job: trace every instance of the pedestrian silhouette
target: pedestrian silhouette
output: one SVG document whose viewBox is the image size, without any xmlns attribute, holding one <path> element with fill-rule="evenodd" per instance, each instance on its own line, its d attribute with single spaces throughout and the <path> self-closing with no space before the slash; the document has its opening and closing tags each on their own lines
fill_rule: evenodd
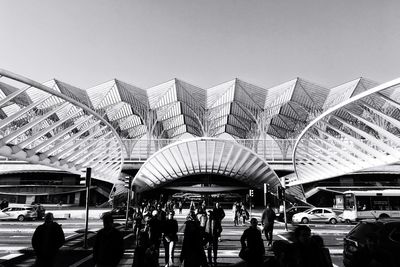
<svg viewBox="0 0 400 267">
<path fill-rule="evenodd" d="M 167 267 L 169 266 L 173 266 L 174 264 L 174 251 L 176 243 L 178 240 L 177 231 L 178 233 L 178 225 L 177 221 L 173 218 L 175 212 L 171 211 L 170 211 L 168 215 L 168 219 L 165 222 L 164 229 L 163 242 L 165 250 L 165 262 Z"/>
<path fill-rule="evenodd" d="M 242 248 L 239 255 L 242 259 L 246 261 L 248 267 L 257 267 L 262 266 L 265 250 L 264 244 L 261 236 L 261 232 L 258 228 L 258 222 L 256 218 L 252 218 L 250 221 L 251 226 L 244 231 L 242 235 L 240 240 Z"/>
<path fill-rule="evenodd" d="M 140 230 L 137 236 L 137 238 L 138 242 L 134 252 L 134 255 L 132 267 L 139 267 L 146 266 L 145 261 L 146 261 L 145 256 L 146 258 L 146 251 L 149 247 L 149 239 L 148 232 L 144 230 Z"/>
<path fill-rule="evenodd" d="M 38 226 L 35 231 L 32 238 L 32 245 L 34 250 L 36 254 L 36 259 L 35 266 L 40 267 L 46 267 L 55 266 L 54 261 L 56 257 L 60 247 L 64 244 L 65 240 L 64 233 L 61 226 L 56 222 L 54 222 L 54 217 L 52 213 L 47 213 L 44 219 L 44 223 Z"/>
<path fill-rule="evenodd" d="M 119 230 L 113 226 L 113 219 L 111 213 L 105 213 L 103 216 L 103 224 L 104 228 L 99 231 L 96 236 L 94 245 L 93 250 L 93 258 L 95 263 L 97 267 L 108 267 L 117 266 L 119 262 L 123 255 L 124 249 L 123 237 Z"/>
<path fill-rule="evenodd" d="M 206 246 L 209 266 L 217 266 L 218 250 L 218 238 L 220 233 L 218 227 L 219 225 L 215 219 L 212 211 L 210 209 L 208 212 L 209 214 L 204 233 L 204 239 Z"/>
<path fill-rule="evenodd" d="M 218 240 L 221 241 L 221 234 L 223 230 L 222 225 L 222 220 L 224 219 L 225 215 L 225 213 L 223 209 L 217 201 L 213 210 L 213 217 L 215 221 L 215 227 L 217 231 L 218 236 Z"/>
<path fill-rule="evenodd" d="M 315 251 L 316 255 L 319 259 L 320 263 L 319 262 L 319 266 L 324 267 L 332 267 L 332 261 L 330 255 L 329 249 L 325 247 L 324 242 L 322 237 L 318 235 L 312 235 L 311 238 L 311 242 L 314 247 L 315 247 Z"/>
<path fill-rule="evenodd" d="M 181 252 L 180 259 L 182 266 L 189 267 L 208 267 L 207 262 L 206 256 L 204 252 L 202 240 L 202 236 L 200 228 L 200 224 L 195 215 L 193 216 L 188 216 L 185 224 L 184 237 Z"/>
<path fill-rule="evenodd" d="M 262 215 L 262 224 L 264 228 L 263 229 L 265 236 L 268 242 L 268 246 L 272 245 L 273 237 L 273 233 L 274 223 L 276 216 L 275 212 L 273 210 L 270 206 L 270 204 L 267 204 L 267 206 Z"/>
<path fill-rule="evenodd" d="M 300 225 L 294 231 L 294 238 L 293 243 L 294 253 L 296 261 L 296 266 L 301 267 L 318 267 L 322 266 L 320 255 L 319 251 L 314 243 L 311 239 L 311 230 L 308 226 Z"/>
</svg>

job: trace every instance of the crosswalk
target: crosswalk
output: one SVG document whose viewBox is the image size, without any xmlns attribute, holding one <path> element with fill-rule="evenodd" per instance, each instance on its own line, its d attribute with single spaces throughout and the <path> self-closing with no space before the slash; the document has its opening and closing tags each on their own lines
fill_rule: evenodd
<svg viewBox="0 0 400 267">
<path fill-rule="evenodd" d="M 238 256 L 241 247 L 240 242 L 240 238 L 243 232 L 250 225 L 242 226 L 234 226 L 231 212 L 226 211 L 226 216 L 222 223 L 223 228 L 222 237 L 222 242 L 219 243 L 218 256 L 218 266 L 228 266 L 241 260 Z M 61 266 L 84 267 L 94 266 L 91 249 L 87 250 L 82 248 L 82 238 L 73 238 L 80 235 L 75 233 L 79 227 L 76 222 L 72 223 L 64 220 L 63 225 L 64 231 L 69 240 L 63 247 L 62 250 L 64 261 L 66 256 L 69 263 Z M 310 225 L 313 234 L 317 234 L 323 237 L 332 257 L 335 266 L 343 266 L 341 260 L 343 249 L 343 238 L 350 230 L 353 226 L 343 225 L 322 225 Z M 125 250 L 123 258 L 120 262 L 119 266 L 125 267 L 132 266 L 135 247 L 134 248 L 135 241 L 132 232 L 124 230 Z M 175 215 L 179 225 L 178 240 L 175 250 L 175 265 L 179 266 L 179 258 L 182 247 L 184 224 L 187 212 L 182 214 Z M 0 251 L 9 252 L 0 259 L 2 261 L 7 260 L 20 255 L 19 250 L 23 250 L 27 247 L 21 247 L 17 244 L 4 246 L 0 245 Z M 14 239 L 18 239 L 18 236 L 25 237 L 37 227 L 26 227 L 14 229 L 8 226 L 0 228 L 0 233 L 11 230 Z M 274 240 L 288 240 L 290 234 L 284 228 L 284 223 L 276 222 L 274 232 Z M 93 236 L 97 230 L 101 228 L 101 221 L 91 222 L 89 236 Z M 34 256 L 12 266 L 17 266 L 21 267 L 32 266 L 34 260 Z M 160 266 L 165 266 L 164 258 L 165 254 L 163 244 L 161 243 L 159 258 Z M 266 252 L 266 256 L 273 256 L 273 254 L 268 246 L 264 236 L 263 236 Z M 125 220 L 116 220 L 116 223 L 124 224 Z M 255 213 L 252 215 L 259 218 L 261 214 Z M 124 226 L 120 226 L 122 231 Z"/>
<path fill-rule="evenodd" d="M 241 247 L 240 242 L 240 238 L 243 232 L 250 225 L 242 226 L 233 226 L 232 214 L 227 210 L 226 216 L 222 224 L 223 228 L 222 237 L 222 242 L 219 243 L 218 258 L 219 266 L 227 266 L 230 264 L 240 261 L 238 256 Z M 324 239 L 333 236 L 340 237 L 342 241 L 344 235 L 349 231 L 349 227 L 336 227 L 332 229 L 328 229 L 330 225 L 323 225 L 324 227 L 312 227 L 313 234 L 321 235 Z M 181 246 L 183 239 L 183 227 L 186 216 L 185 214 L 175 216 L 178 222 L 180 230 L 178 234 L 179 241 L 178 242 L 175 251 L 175 262 L 179 267 L 179 257 L 181 250 Z M 287 240 L 289 235 L 282 223 L 277 223 L 274 232 L 274 240 Z M 124 267 L 131 266 L 133 261 L 134 247 L 125 249 L 124 256 L 119 265 Z M 328 247 L 332 255 L 341 255 L 343 250 L 341 241 L 337 241 L 332 244 L 332 247 Z M 159 260 L 160 266 L 165 266 L 164 256 L 165 252 L 162 244 L 161 243 Z M 266 256 L 273 256 L 272 252 L 268 246 L 264 236 L 264 245 L 266 249 Z"/>
</svg>

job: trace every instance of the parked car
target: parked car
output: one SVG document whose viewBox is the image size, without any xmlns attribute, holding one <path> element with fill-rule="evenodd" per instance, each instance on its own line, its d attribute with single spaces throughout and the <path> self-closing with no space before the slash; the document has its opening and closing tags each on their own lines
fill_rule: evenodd
<svg viewBox="0 0 400 267">
<path fill-rule="evenodd" d="M 19 221 L 23 221 L 27 219 L 31 219 L 33 220 L 37 218 L 37 213 L 34 208 L 35 207 L 8 207 L 0 211 L 0 220 L 10 220 L 15 219 Z"/>
<path fill-rule="evenodd" d="M 292 206 L 294 207 L 287 208 L 286 211 L 287 222 L 292 222 L 292 218 L 294 214 L 298 213 L 303 212 L 311 208 L 311 206 Z M 277 220 L 283 222 L 284 220 L 284 213 L 282 212 L 277 215 Z"/>
<path fill-rule="evenodd" d="M 108 213 L 112 213 L 111 214 L 114 219 L 125 219 L 126 217 L 126 207 L 118 207 L 113 209 Z M 128 217 L 131 218 L 132 218 L 134 213 L 134 209 L 133 207 L 129 207 Z M 101 218 L 102 218 L 105 213 L 104 212 L 101 216 Z"/>
<path fill-rule="evenodd" d="M 393 257 L 391 260 L 397 265 L 394 266 L 400 266 L 400 219 L 380 219 L 378 220 L 367 220 L 359 222 L 345 237 L 344 239 L 343 262 L 345 266 L 353 266 L 361 254 L 360 251 L 366 247 L 367 236 L 372 233 L 378 238 L 377 243 L 379 246 L 378 248 L 383 250 L 389 255 Z"/>
<path fill-rule="evenodd" d="M 335 212 L 331 209 L 325 208 L 312 208 L 303 212 L 297 213 L 293 215 L 292 220 L 293 223 L 301 223 L 306 224 L 310 222 L 324 222 L 328 223 L 335 224 L 339 221 L 339 219 Z"/>
</svg>

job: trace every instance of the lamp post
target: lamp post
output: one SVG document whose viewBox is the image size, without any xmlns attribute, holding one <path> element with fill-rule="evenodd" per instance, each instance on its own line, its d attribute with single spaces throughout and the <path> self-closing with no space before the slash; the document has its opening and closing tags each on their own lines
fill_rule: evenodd
<svg viewBox="0 0 400 267">
<path fill-rule="evenodd" d="M 131 194 L 132 181 L 132 177 L 130 176 L 125 178 L 128 179 L 128 188 L 127 199 L 126 210 L 126 214 L 125 229 L 128 229 L 129 210 L 130 206 L 131 195 L 130 192 Z"/>
<path fill-rule="evenodd" d="M 91 168 L 87 168 L 86 171 L 86 178 L 85 182 L 86 190 L 86 206 L 85 223 L 84 242 L 84 247 L 86 250 L 87 246 L 88 226 L 89 207 L 90 191 L 91 173 Z"/>
<path fill-rule="evenodd" d="M 288 231 L 287 222 L 286 205 L 286 195 L 285 191 L 286 185 L 285 179 L 286 178 L 282 177 L 282 192 L 283 206 L 284 218 L 285 226 L 285 230 Z"/>
</svg>

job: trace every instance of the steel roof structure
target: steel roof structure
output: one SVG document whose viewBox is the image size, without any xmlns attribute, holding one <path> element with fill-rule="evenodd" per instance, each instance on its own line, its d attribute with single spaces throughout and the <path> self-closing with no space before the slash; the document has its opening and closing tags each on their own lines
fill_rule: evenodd
<svg viewBox="0 0 400 267">
<path fill-rule="evenodd" d="M 331 90 L 331 94 L 342 95 L 342 99 L 336 100 L 335 95 L 327 98 L 338 104 L 331 107 L 319 116 L 304 129 L 297 140 L 293 154 L 293 159 L 296 175 L 287 181 L 290 186 L 329 178 L 384 165 L 395 163 L 400 160 L 400 79 L 395 80 L 373 87 L 374 83 L 359 79 Z"/>
<path fill-rule="evenodd" d="M 56 80 L 42 84 L 4 70 L 0 70 L 0 155 L 7 157 L 44 165 L 81 175 L 87 166 L 92 168 L 92 177 L 114 183 L 118 180 L 123 165 L 122 144 L 118 134 L 110 124 L 90 108 L 88 99 L 83 91 Z"/>
<path fill-rule="evenodd" d="M 255 141 L 242 143 L 240 139 L 263 140 L 299 138 L 294 153 L 294 162 L 297 175 L 287 176 L 288 185 L 298 185 L 392 162 L 398 159 L 400 89 L 393 82 L 378 86 L 376 82 L 361 78 L 330 89 L 325 88 L 300 78 L 266 89 L 235 79 L 207 89 L 200 88 L 176 78 L 148 89 L 142 89 L 116 79 L 84 90 L 55 79 L 41 84 L 6 71 L 1 71 L 0 88 L 0 155 L 42 164 L 79 174 L 83 168 L 91 166 L 99 179 L 116 182 L 121 170 L 123 155 L 133 150 L 133 145 L 123 147 L 120 137 L 135 142 L 141 138 L 148 140 L 173 140 L 178 143 L 166 146 L 157 144 L 156 151 L 143 166 L 135 180 L 141 191 L 163 185 L 173 179 L 206 172 L 230 176 L 256 187 L 258 182 L 268 180 L 271 185 L 280 184 L 277 178 L 251 151 L 257 152 L 264 143 Z M 267 177 L 259 175 L 249 179 L 252 167 L 257 173 L 257 165 L 264 166 Z M 283 154 L 293 146 L 291 142 L 277 142 Z M 302 192 L 301 187 L 295 187 L 293 192 Z M 195 154 L 197 159 L 189 160 Z M 180 158 L 178 165 L 174 159 Z M 244 168 L 250 168 L 247 172 L 243 172 Z"/>
</svg>

